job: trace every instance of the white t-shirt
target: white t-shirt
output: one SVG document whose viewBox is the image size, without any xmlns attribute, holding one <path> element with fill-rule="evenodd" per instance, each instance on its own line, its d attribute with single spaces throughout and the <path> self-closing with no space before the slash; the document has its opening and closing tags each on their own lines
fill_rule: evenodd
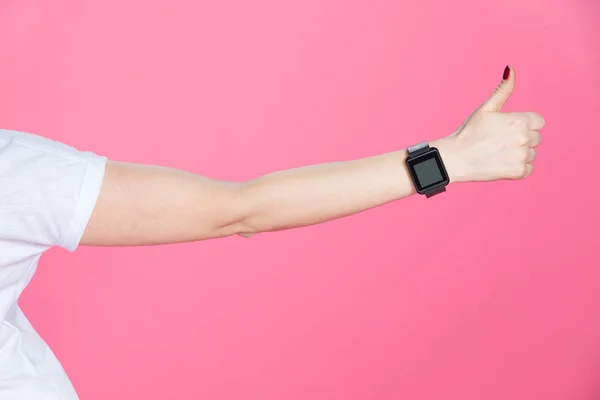
<svg viewBox="0 0 600 400">
<path fill-rule="evenodd" d="M 37 136 L 18 132 L 0 130 L 0 400 L 70 400 L 79 399 L 62 367 L 47 345 L 34 330 L 18 306 L 17 300 L 35 272 L 40 256 L 52 246 L 60 246 L 73 252 L 78 245 L 94 208 L 104 176 L 106 159 L 89 152 L 80 152 L 66 145 Z"/>
</svg>

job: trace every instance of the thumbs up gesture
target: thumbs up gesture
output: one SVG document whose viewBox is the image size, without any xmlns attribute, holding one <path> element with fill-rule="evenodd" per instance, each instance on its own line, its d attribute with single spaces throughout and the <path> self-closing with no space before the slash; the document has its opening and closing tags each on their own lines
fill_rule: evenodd
<svg viewBox="0 0 600 400">
<path fill-rule="evenodd" d="M 504 179 L 523 179 L 531 174 L 533 168 L 532 163 L 536 156 L 535 148 L 539 145 L 541 138 L 540 131 L 545 123 L 543 117 L 537 113 L 529 112 L 503 113 L 502 108 L 512 95 L 515 87 L 516 78 L 514 69 L 507 65 L 504 72 L 502 81 L 489 98 L 451 135 L 442 139 L 437 145 L 442 153 L 451 180 L 456 182 L 477 181 L 488 181 Z"/>
</svg>

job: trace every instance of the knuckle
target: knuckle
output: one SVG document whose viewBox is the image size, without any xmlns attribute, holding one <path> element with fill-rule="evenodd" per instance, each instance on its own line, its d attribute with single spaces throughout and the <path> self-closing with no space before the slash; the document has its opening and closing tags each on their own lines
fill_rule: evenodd
<svg viewBox="0 0 600 400">
<path fill-rule="evenodd" d="M 510 124 L 514 131 L 521 134 L 525 134 L 529 129 L 529 127 L 526 119 L 517 117 L 512 120 Z"/>
<path fill-rule="evenodd" d="M 522 118 L 518 117 L 513 117 L 510 122 L 511 126 L 513 126 L 517 127 L 523 125 L 524 121 Z"/>
<path fill-rule="evenodd" d="M 520 130 L 517 134 L 519 144 L 522 146 L 528 145 L 531 140 L 531 138 L 530 134 L 523 129 L 524 130 Z"/>
<path fill-rule="evenodd" d="M 523 177 L 523 179 L 529 177 L 533 171 L 533 165 L 531 164 L 527 164 L 525 167 L 525 173 Z"/>
<path fill-rule="evenodd" d="M 528 174 L 528 171 L 527 164 L 522 164 L 519 168 L 519 173 L 518 178 L 521 179 L 525 178 Z"/>
<path fill-rule="evenodd" d="M 530 149 L 530 156 L 529 154 L 528 160 L 529 162 L 533 161 L 537 157 L 537 153 L 535 149 Z"/>
<path fill-rule="evenodd" d="M 526 114 L 527 120 L 528 118 L 532 129 L 539 130 L 537 129 L 542 129 L 545 124 L 545 119 L 538 113 L 534 112 L 530 112 Z"/>
<path fill-rule="evenodd" d="M 543 116 L 537 113 L 534 113 L 537 119 L 538 119 L 538 123 L 540 128 L 539 129 L 543 128 L 545 125 L 545 120 Z"/>
<path fill-rule="evenodd" d="M 517 152 L 517 161 L 521 163 L 525 163 L 526 162 L 529 155 L 528 149 L 523 147 L 520 147 Z"/>
<path fill-rule="evenodd" d="M 527 171 L 527 169 L 526 164 L 522 163 L 519 163 L 514 166 L 510 171 L 509 176 L 511 179 L 521 179 L 526 175 Z"/>
<path fill-rule="evenodd" d="M 537 147 L 540 144 L 541 140 L 541 136 L 539 132 L 535 131 L 533 133 L 529 133 L 527 140 L 527 145 L 533 148 Z"/>
</svg>

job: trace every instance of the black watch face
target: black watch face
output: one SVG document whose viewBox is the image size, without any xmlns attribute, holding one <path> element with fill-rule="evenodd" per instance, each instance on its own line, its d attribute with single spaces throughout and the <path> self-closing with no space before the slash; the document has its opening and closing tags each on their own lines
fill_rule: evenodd
<svg viewBox="0 0 600 400">
<path fill-rule="evenodd" d="M 411 174 L 413 177 L 417 192 L 422 193 L 438 187 L 445 186 L 449 183 L 449 178 L 438 151 L 437 149 L 432 148 L 425 153 L 413 158 L 412 157 L 407 160 L 407 164 Z"/>
</svg>

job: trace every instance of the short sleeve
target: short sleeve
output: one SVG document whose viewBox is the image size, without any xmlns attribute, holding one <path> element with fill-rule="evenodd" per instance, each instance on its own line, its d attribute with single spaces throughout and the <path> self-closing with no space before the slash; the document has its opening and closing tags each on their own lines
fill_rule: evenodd
<svg viewBox="0 0 600 400">
<path fill-rule="evenodd" d="M 59 246 L 73 252 L 77 248 L 94 209 L 102 185 L 107 159 L 90 152 L 83 152 L 64 144 L 34 135 L 19 132 L 0 130 L 0 241 L 15 241 L 50 247 Z"/>
</svg>

